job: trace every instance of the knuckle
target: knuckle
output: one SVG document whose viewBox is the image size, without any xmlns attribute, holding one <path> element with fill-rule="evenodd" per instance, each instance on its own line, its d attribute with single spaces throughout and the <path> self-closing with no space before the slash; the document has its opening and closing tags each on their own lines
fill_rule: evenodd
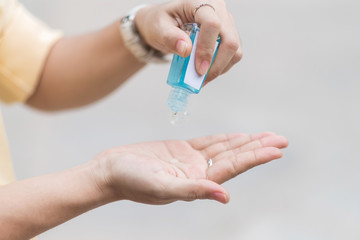
<svg viewBox="0 0 360 240">
<path fill-rule="evenodd" d="M 228 168 L 226 169 L 227 171 L 227 175 L 231 178 L 236 177 L 239 173 L 239 167 L 236 154 L 232 151 L 229 157 Z"/>
<path fill-rule="evenodd" d="M 240 172 L 238 172 L 237 167 L 237 166 L 236 162 L 231 162 L 231 165 L 229 169 L 228 170 L 228 176 L 231 178 L 233 178 L 240 174 Z"/>
<path fill-rule="evenodd" d="M 234 39 L 235 40 L 229 40 L 225 42 L 224 43 L 225 47 L 230 50 L 235 52 L 236 51 L 238 50 L 240 46 L 239 42 Z"/>
<path fill-rule="evenodd" d="M 199 56 L 203 59 L 211 60 L 213 55 L 213 50 L 214 52 L 213 48 L 205 46 L 200 47 L 199 45 L 198 48 Z"/>
<path fill-rule="evenodd" d="M 207 80 L 211 80 L 216 78 L 221 75 L 221 71 L 218 69 L 214 69 L 214 70 L 212 69 L 209 73 L 208 78 L 207 76 Z"/>
<path fill-rule="evenodd" d="M 237 63 L 242 59 L 243 55 L 242 51 L 237 51 L 233 58 L 233 62 L 236 63 Z"/>
<path fill-rule="evenodd" d="M 213 18 L 207 20 L 206 25 L 212 29 L 220 30 L 221 27 L 221 23 L 217 17 L 213 17 Z"/>
</svg>

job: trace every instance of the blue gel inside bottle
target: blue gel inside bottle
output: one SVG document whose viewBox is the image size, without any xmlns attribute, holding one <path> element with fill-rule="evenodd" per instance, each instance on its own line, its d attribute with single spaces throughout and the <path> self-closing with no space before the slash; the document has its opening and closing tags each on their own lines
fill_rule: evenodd
<svg viewBox="0 0 360 240">
<path fill-rule="evenodd" d="M 188 97 L 192 94 L 198 94 L 200 91 L 207 74 L 201 76 L 196 72 L 195 65 L 195 54 L 197 46 L 197 42 L 200 30 L 200 26 L 195 23 L 189 23 L 184 25 L 183 25 L 182 29 L 189 35 L 193 45 L 192 52 L 188 57 L 184 58 L 176 54 L 174 54 L 171 65 L 167 80 L 167 84 L 172 87 L 168 100 L 168 105 L 173 112 L 173 116 L 172 123 L 175 123 L 183 118 L 187 115 L 187 110 Z M 217 52 L 220 42 L 220 37 L 218 37 L 216 44 L 212 61 L 213 62 Z"/>
</svg>

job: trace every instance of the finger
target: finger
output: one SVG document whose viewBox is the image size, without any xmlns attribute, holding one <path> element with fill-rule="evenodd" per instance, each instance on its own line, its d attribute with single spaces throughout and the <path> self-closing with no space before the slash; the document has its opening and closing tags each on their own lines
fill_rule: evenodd
<svg viewBox="0 0 360 240">
<path fill-rule="evenodd" d="M 177 178 L 171 182 L 171 189 L 169 194 L 173 196 L 174 200 L 178 200 L 191 201 L 198 199 L 210 199 L 218 201 L 222 203 L 227 203 L 229 200 L 229 195 L 227 191 L 221 186 L 215 182 L 203 179 L 183 179 Z"/>
<path fill-rule="evenodd" d="M 211 7 L 205 6 L 198 9 L 195 16 L 195 21 L 201 25 L 201 29 L 198 40 L 197 45 L 195 56 L 195 64 L 197 72 L 201 75 L 205 75 L 208 71 L 212 61 L 216 45 L 216 41 L 220 32 L 221 24 L 219 19 L 214 10 Z"/>
<path fill-rule="evenodd" d="M 192 43 L 190 38 L 178 25 L 173 19 L 168 19 L 168 21 L 164 21 L 163 24 L 162 29 L 166 29 L 165 31 L 163 30 L 160 32 L 161 36 L 160 38 L 161 44 L 168 51 L 166 52 L 175 53 L 178 55 L 183 57 L 187 57 L 191 52 L 192 47 Z"/>
<path fill-rule="evenodd" d="M 233 150 L 236 152 L 245 152 L 253 150 L 259 148 L 266 147 L 270 147 L 283 148 L 287 147 L 288 143 L 288 141 L 285 137 L 276 135 L 274 136 L 270 136 L 257 139 L 241 146 L 237 149 Z"/>
<path fill-rule="evenodd" d="M 223 74 L 227 72 L 237 63 L 241 60 L 243 55 L 242 50 L 242 48 L 240 47 L 235 54 L 229 63 L 225 68 L 222 73 Z M 209 79 L 207 82 L 212 80 L 213 79 Z"/>
<path fill-rule="evenodd" d="M 206 159 L 213 158 L 220 153 L 235 149 L 241 147 L 241 146 L 251 142 L 252 141 L 266 137 L 275 135 L 275 133 L 269 132 L 265 132 L 261 133 L 252 135 L 245 135 L 245 134 L 226 139 L 223 140 L 225 141 L 219 141 L 210 145 L 202 150 L 202 153 L 205 158 Z"/>
<path fill-rule="evenodd" d="M 151 8 L 168 7 L 167 4 L 159 6 L 155 5 L 140 9 L 136 16 L 135 21 L 140 34 L 147 44 L 160 51 L 164 53 L 175 53 L 183 57 L 187 56 L 191 53 L 192 45 L 191 39 L 189 37 L 181 28 L 182 22 L 178 18 L 170 16 L 166 11 L 160 11 L 154 10 L 159 14 L 150 14 L 154 12 Z M 146 27 L 149 19 L 155 23 L 152 28 Z"/>
<path fill-rule="evenodd" d="M 236 55 L 240 47 L 240 40 L 235 27 L 236 26 L 227 26 L 221 30 L 221 43 L 218 51 L 210 70 L 207 76 L 205 81 L 208 82 L 214 79 L 223 73 L 226 67 L 231 64 L 231 66 L 241 60 L 241 56 Z"/>
<path fill-rule="evenodd" d="M 208 179 L 220 184 L 254 167 L 282 157 L 282 153 L 280 149 L 273 147 L 266 147 L 262 148 L 255 149 L 251 151 L 234 154 L 232 150 L 219 155 L 215 158 L 216 162 L 212 166 L 208 168 Z"/>
<path fill-rule="evenodd" d="M 193 148 L 200 151 L 210 146 L 211 145 L 222 142 L 227 141 L 233 138 L 240 137 L 244 137 L 248 136 L 248 134 L 238 133 L 235 133 L 231 134 L 225 134 L 213 135 L 202 137 L 192 139 L 188 140 L 188 142 L 192 147 Z"/>
</svg>

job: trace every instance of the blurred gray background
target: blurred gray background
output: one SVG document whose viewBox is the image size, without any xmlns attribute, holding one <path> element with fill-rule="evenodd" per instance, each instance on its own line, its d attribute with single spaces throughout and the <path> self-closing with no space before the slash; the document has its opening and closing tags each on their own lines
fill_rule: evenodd
<svg viewBox="0 0 360 240">
<path fill-rule="evenodd" d="M 165 206 L 149 206 L 125 201 L 111 204 L 85 214 L 41 235 L 40 239 L 54 240 L 67 239 L 171 239 L 175 240 L 220 239 L 240 239 L 244 240 L 283 239 L 360 239 L 360 150 L 359 146 L 360 122 L 360 78 L 360 2 L 356 0 L 226 0 L 228 7 L 234 16 L 243 43 L 244 53 L 243 60 L 227 74 L 205 87 L 199 95 L 191 97 L 189 105 L 190 120 L 187 124 L 175 127 L 169 124 L 169 113 L 166 102 L 170 88 L 165 84 L 170 65 L 149 65 L 114 93 L 98 103 L 78 110 L 51 114 L 34 111 L 21 105 L 2 107 L 17 177 L 21 179 L 63 170 L 90 160 L 100 151 L 114 146 L 159 139 L 186 139 L 204 135 L 234 132 L 256 133 L 262 131 L 272 131 L 288 137 L 290 144 L 282 159 L 253 169 L 224 184 L 231 195 L 231 202 L 225 206 L 211 201 L 179 202 Z M 66 35 L 77 34 L 98 29 L 118 19 L 128 10 L 144 1 L 86 0 L 63 1 L 59 0 L 22 0 L 24 4 L 34 13 L 54 28 L 63 29 Z M 146 3 L 157 3 L 163 1 L 149 1 Z"/>
</svg>

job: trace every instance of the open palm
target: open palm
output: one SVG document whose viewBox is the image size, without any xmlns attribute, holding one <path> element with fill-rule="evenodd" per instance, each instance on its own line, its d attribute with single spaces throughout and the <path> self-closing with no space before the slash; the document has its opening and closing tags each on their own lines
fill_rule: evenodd
<svg viewBox="0 0 360 240">
<path fill-rule="evenodd" d="M 220 184 L 255 166 L 262 164 L 281 157 L 282 153 L 280 149 L 287 146 L 286 138 L 267 132 L 254 135 L 241 134 L 219 135 L 197 138 L 187 141 L 172 140 L 151 142 L 129 145 L 110 149 L 100 155 L 107 160 L 108 183 L 115 192 L 119 199 L 126 199 L 144 203 L 157 204 L 164 204 L 179 200 L 212 199 L 225 203 L 229 201 L 229 195 Z M 212 163 L 209 167 L 209 158 Z"/>
</svg>

